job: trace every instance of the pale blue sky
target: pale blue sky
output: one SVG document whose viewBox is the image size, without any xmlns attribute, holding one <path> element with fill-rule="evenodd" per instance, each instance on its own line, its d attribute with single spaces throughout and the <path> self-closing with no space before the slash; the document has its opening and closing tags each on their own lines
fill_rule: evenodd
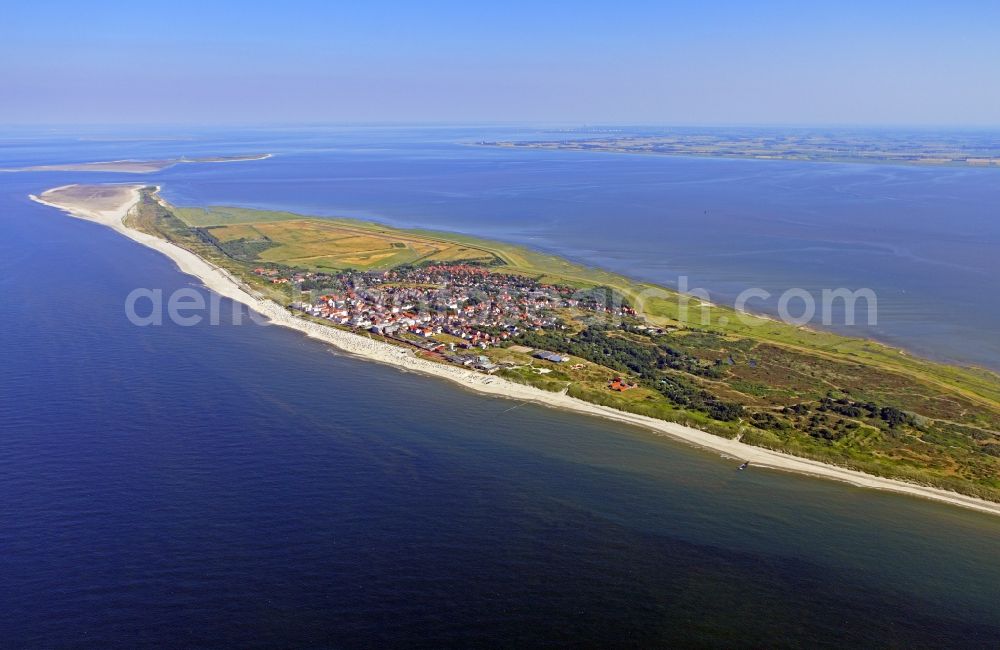
<svg viewBox="0 0 1000 650">
<path fill-rule="evenodd" d="M 995 0 L 938 2 L 494 2 L 187 2 L 47 2 L 43 0 L 7 5 L 0 23 L 0 121 L 11 123 L 158 123 L 192 123 L 431 121 L 437 122 L 520 121 L 673 124 L 865 124 L 1000 125 L 1000 3 Z"/>
</svg>

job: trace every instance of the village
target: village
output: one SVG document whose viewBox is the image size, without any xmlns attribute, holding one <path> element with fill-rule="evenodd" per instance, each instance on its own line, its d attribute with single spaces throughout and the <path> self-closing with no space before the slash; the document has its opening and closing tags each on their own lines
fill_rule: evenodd
<svg viewBox="0 0 1000 650">
<path fill-rule="evenodd" d="M 456 263 L 400 268 L 387 271 L 347 271 L 336 274 L 328 274 L 259 267 L 253 272 L 275 284 L 287 284 L 299 287 L 310 299 L 293 302 L 290 307 L 307 315 L 358 331 L 364 331 L 439 356 L 442 360 L 488 373 L 494 373 L 498 368 L 482 351 L 494 347 L 511 344 L 519 334 L 532 331 L 565 329 L 557 310 L 575 309 L 612 316 L 637 316 L 632 308 L 614 300 L 607 300 L 607 292 L 578 290 L 572 287 L 542 283 L 528 276 L 498 272 L 483 266 Z M 532 357 L 556 363 L 568 361 L 569 357 L 544 350 L 532 350 Z"/>
</svg>

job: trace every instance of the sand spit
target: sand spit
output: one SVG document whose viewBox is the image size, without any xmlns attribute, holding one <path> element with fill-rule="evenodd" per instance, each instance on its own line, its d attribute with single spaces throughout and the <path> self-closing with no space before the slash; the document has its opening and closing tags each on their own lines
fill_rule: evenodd
<svg viewBox="0 0 1000 650">
<path fill-rule="evenodd" d="M 219 156 L 188 158 L 177 158 L 153 160 L 124 160 L 43 165 L 12 169 L 4 169 L 0 171 L 15 172 L 36 171 L 72 171 L 95 172 L 111 172 L 141 174 L 159 171 L 179 164 L 192 163 L 220 163 L 262 160 L 272 157 L 271 153 L 240 156 Z"/>
<path fill-rule="evenodd" d="M 327 343 L 344 352 L 406 370 L 439 377 L 479 392 L 519 401 L 541 404 L 629 424 L 737 459 L 749 460 L 753 467 L 765 467 L 845 482 L 855 486 L 888 491 L 929 499 L 1000 516 L 1000 504 L 945 490 L 876 476 L 753 446 L 720 437 L 686 426 L 597 405 L 559 393 L 552 393 L 462 368 L 433 362 L 416 356 L 410 351 L 357 334 L 305 320 L 272 301 L 258 298 L 243 288 L 240 282 L 224 270 L 212 265 L 188 250 L 124 225 L 123 219 L 139 199 L 140 185 L 71 185 L 52 189 L 31 198 L 37 202 L 57 208 L 73 216 L 102 224 L 131 239 L 162 253 L 174 261 L 182 272 L 195 276 L 211 291 L 240 303 L 265 316 L 273 323 L 290 328 Z"/>
</svg>

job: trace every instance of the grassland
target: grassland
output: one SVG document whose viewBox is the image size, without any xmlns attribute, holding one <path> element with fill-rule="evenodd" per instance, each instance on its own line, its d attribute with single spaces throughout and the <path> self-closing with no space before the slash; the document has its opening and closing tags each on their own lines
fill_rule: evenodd
<svg viewBox="0 0 1000 650">
<path fill-rule="evenodd" d="M 414 264 L 464 261 L 485 264 L 500 263 L 499 258 L 487 248 L 431 235 L 397 230 L 358 221 L 338 219 L 308 219 L 288 213 L 247 211 L 236 208 L 178 209 L 176 215 L 189 226 L 199 229 L 223 248 L 233 251 L 236 258 L 243 251 L 247 261 L 256 261 L 315 271 L 362 270 L 379 270 Z"/>
<path fill-rule="evenodd" d="M 491 349 L 485 353 L 504 366 L 506 378 L 623 410 L 690 425 L 721 436 L 875 474 L 930 484 L 1000 502 L 1000 377 L 987 371 L 932 363 L 869 340 L 855 339 L 741 314 L 722 306 L 692 308 L 698 324 L 682 319 L 680 298 L 669 290 L 525 248 L 456 234 L 397 229 L 351 219 L 312 219 L 293 214 L 232 208 L 178 209 L 161 203 L 147 191 L 130 224 L 179 244 L 235 274 L 254 289 L 280 302 L 295 298 L 290 287 L 277 287 L 249 271 L 257 264 L 304 270 L 379 270 L 401 265 L 463 260 L 490 265 L 503 272 L 524 274 L 552 284 L 612 288 L 643 314 L 645 322 L 665 329 L 656 335 L 631 327 L 606 330 L 591 328 L 580 313 L 560 314 L 571 326 L 567 333 L 534 334 L 522 343 L 566 352 L 573 360 L 561 365 L 534 359 L 517 347 Z M 609 391 L 608 381 L 620 375 L 636 386 L 625 392 Z M 718 411 L 718 405 L 736 405 L 739 411 Z"/>
</svg>

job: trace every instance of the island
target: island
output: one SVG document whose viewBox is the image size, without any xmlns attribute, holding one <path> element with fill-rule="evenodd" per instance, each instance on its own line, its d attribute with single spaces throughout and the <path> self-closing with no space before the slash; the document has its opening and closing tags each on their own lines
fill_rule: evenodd
<svg viewBox="0 0 1000 650">
<path fill-rule="evenodd" d="M 876 131 L 869 129 L 859 132 L 842 129 L 805 129 L 776 131 L 764 128 L 720 129 L 683 129 L 642 133 L 623 133 L 616 130 L 570 131 L 551 139 L 507 141 L 480 141 L 477 145 L 505 148 L 555 150 L 766 160 L 935 166 L 1000 167 L 1000 150 L 995 133 L 973 131 L 940 133 L 925 131 Z"/>
<path fill-rule="evenodd" d="M 561 408 L 632 424 L 718 452 L 752 468 L 771 467 L 919 496 L 1000 515 L 1000 377 L 990 371 L 932 363 L 876 342 L 791 325 L 715 305 L 697 305 L 707 317 L 694 322 L 680 314 L 681 296 L 667 289 L 523 247 L 451 233 L 399 229 L 361 220 L 318 218 L 284 212 L 225 207 L 192 208 L 169 205 L 154 187 L 139 185 L 74 185 L 52 189 L 32 199 L 107 226 L 166 255 L 212 290 L 266 316 L 271 322 L 298 330 L 355 355 L 453 381 L 479 392 Z"/>
<path fill-rule="evenodd" d="M 225 156 L 184 157 L 150 160 L 126 160 L 43 165 L 1 170 L 11 172 L 41 171 L 110 172 L 141 174 L 160 171 L 179 164 L 192 163 L 214 163 L 237 162 L 259 160 L 270 158 L 272 153 Z"/>
</svg>

